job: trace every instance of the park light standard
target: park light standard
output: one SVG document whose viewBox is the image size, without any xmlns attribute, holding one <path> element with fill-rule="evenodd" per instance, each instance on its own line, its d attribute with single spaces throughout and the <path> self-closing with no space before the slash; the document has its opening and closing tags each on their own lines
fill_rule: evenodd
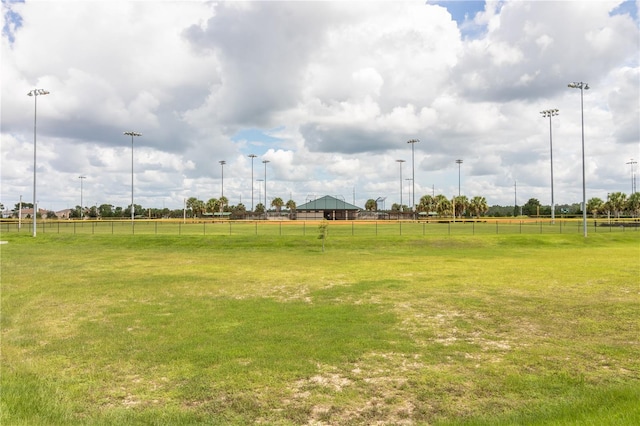
<svg viewBox="0 0 640 426">
<path fill-rule="evenodd" d="M 141 133 L 136 132 L 132 131 L 127 131 L 129 132 L 124 132 L 124 135 L 131 136 L 131 147 L 132 145 L 131 154 L 131 215 L 132 227 L 134 223 L 134 211 L 135 213 L 134 204 L 134 148 L 133 150 L 134 144 L 134 136 L 137 137 L 142 136 Z"/>
<path fill-rule="evenodd" d="M 83 220 L 83 180 L 86 179 L 86 176 L 81 175 L 79 177 L 81 184 L 81 193 L 80 212 L 80 219 Z"/>
<path fill-rule="evenodd" d="M 402 171 L 402 163 L 406 162 L 404 161 L 406 160 L 399 159 L 395 161 L 399 163 L 400 181 L 400 204 L 399 211 L 402 212 L 403 210 L 403 205 L 402 194 L 403 190 Z"/>
<path fill-rule="evenodd" d="M 540 112 L 544 118 L 549 118 L 549 123 L 550 145 L 550 157 L 551 179 L 551 216 L 552 224 L 555 223 L 555 214 L 554 191 L 553 163 L 553 157 L 552 134 L 552 117 L 559 114 L 559 109 L 550 109 L 548 110 L 544 110 Z"/>
<path fill-rule="evenodd" d="M 459 168 L 459 192 L 458 196 L 462 195 L 461 194 L 461 186 L 460 182 L 461 182 L 460 178 L 461 174 L 460 169 L 461 171 L 461 165 L 463 162 L 463 160 L 462 159 L 458 159 L 454 161 L 458 164 Z"/>
<path fill-rule="evenodd" d="M 582 140 L 582 185 L 583 199 L 582 203 L 583 219 L 583 231 L 584 237 L 587 237 L 586 210 L 586 188 L 585 165 L 585 157 L 584 134 L 584 117 L 583 96 L 584 90 L 589 90 L 589 86 L 588 83 L 580 82 L 575 82 L 568 84 L 568 88 L 573 88 L 580 89 L 581 97 L 581 118 Z"/>
<path fill-rule="evenodd" d="M 34 155 L 33 178 L 33 213 L 32 217 L 33 225 L 32 233 L 33 237 L 36 237 L 37 229 L 36 223 L 37 213 L 36 188 L 36 146 L 37 112 L 37 97 L 41 95 L 46 95 L 50 93 L 46 90 L 42 89 L 33 89 L 26 95 L 34 97 Z"/>
<path fill-rule="evenodd" d="M 267 160 L 261 160 L 264 165 L 264 198 L 265 202 L 264 203 L 265 212 L 265 216 L 266 218 L 267 206 L 267 164 L 271 161 Z"/>
<path fill-rule="evenodd" d="M 254 160 L 257 156 L 254 154 L 250 154 L 249 156 L 251 159 L 251 201 L 252 199 L 251 208 L 252 213 L 254 210 Z"/>
<path fill-rule="evenodd" d="M 410 139 L 407 143 L 411 144 L 412 150 L 412 195 L 413 193 L 412 200 L 412 211 L 415 212 L 416 205 L 415 202 L 415 170 L 414 153 L 414 149 L 415 143 L 421 142 L 418 140 L 420 139 Z"/>
<path fill-rule="evenodd" d="M 630 165 L 631 167 L 631 194 L 634 194 L 636 191 L 636 181 L 635 168 L 635 164 L 637 164 L 637 162 L 633 160 L 633 157 L 629 162 L 625 163 Z"/>
<path fill-rule="evenodd" d="M 218 162 L 221 166 L 221 198 L 224 197 L 224 166 L 226 163 L 225 159 Z"/>
</svg>

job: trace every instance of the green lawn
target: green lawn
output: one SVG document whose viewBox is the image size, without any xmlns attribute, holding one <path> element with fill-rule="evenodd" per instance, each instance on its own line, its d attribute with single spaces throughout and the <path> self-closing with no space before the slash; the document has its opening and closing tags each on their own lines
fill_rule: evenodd
<svg viewBox="0 0 640 426">
<path fill-rule="evenodd" d="M 241 233 L 205 235 L 80 233 L 39 233 L 35 239 L 26 233 L 3 233 L 1 249 L 1 425 L 249 424 L 492 424 L 623 425 L 640 424 L 640 365 L 639 348 L 640 232 L 616 232 L 545 234 L 421 235 L 418 228 L 409 236 L 384 228 L 352 235 L 349 227 L 330 226 L 324 253 L 314 225 L 292 236 L 274 226 L 272 235 Z"/>
</svg>

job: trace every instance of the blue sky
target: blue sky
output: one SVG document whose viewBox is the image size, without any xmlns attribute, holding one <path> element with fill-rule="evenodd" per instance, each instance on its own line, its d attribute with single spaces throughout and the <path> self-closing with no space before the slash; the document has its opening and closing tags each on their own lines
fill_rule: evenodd
<svg viewBox="0 0 640 426">
<path fill-rule="evenodd" d="M 2 154 L 0 200 L 6 207 L 31 197 L 33 162 L 33 99 L 25 94 L 35 87 L 52 92 L 38 99 L 38 190 L 40 205 L 55 211 L 79 204 L 80 175 L 84 175 L 84 200 L 126 206 L 130 201 L 131 143 L 121 132 L 139 130 L 134 149 L 136 201 L 145 206 L 181 207 L 183 198 L 195 196 L 205 201 L 220 194 L 222 182 L 219 161 L 224 160 L 224 193 L 234 204 L 251 198 L 251 154 L 257 155 L 254 167 L 266 159 L 270 194 L 304 203 L 310 194 L 340 196 L 361 206 L 370 198 L 387 197 L 388 205 L 399 201 L 399 158 L 404 181 L 415 171 L 416 199 L 425 194 L 458 194 L 458 158 L 463 159 L 460 182 L 465 196 L 485 195 L 489 204 L 512 205 L 514 181 L 522 202 L 532 197 L 550 203 L 549 123 L 538 112 L 554 107 L 562 111 L 553 121 L 554 184 L 558 204 L 581 201 L 580 95 L 566 83 L 585 80 L 591 87 L 584 97 L 587 185 L 588 196 L 606 197 L 607 192 L 630 191 L 630 158 L 639 159 L 639 34 L 637 2 L 574 2 L 554 1 L 470 2 L 419 1 L 359 2 L 116 2 L 2 2 L 2 63 L 0 67 Z M 408 139 L 419 139 L 413 164 Z M 411 182 L 405 182 L 402 200 L 407 200 Z"/>
</svg>

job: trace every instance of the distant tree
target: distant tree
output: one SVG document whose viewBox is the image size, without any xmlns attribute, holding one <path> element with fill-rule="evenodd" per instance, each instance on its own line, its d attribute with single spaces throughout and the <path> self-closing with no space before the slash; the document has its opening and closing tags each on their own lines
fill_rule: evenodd
<svg viewBox="0 0 640 426">
<path fill-rule="evenodd" d="M 284 205 L 284 201 L 279 197 L 275 197 L 271 202 L 271 206 L 275 208 L 278 213 L 280 212 L 283 205 Z"/>
<path fill-rule="evenodd" d="M 46 218 L 51 219 L 57 219 L 58 217 L 54 211 L 47 211 L 46 214 Z"/>
<path fill-rule="evenodd" d="M 227 207 L 229 203 L 228 199 L 224 196 L 221 196 L 219 200 L 218 199 L 219 205 L 219 211 L 221 212 L 225 211 L 225 207 Z"/>
<path fill-rule="evenodd" d="M 627 209 L 630 213 L 632 216 L 637 217 L 640 215 L 640 192 L 636 192 L 632 194 L 631 194 L 627 200 Z"/>
<path fill-rule="evenodd" d="M 537 209 L 541 206 L 540 201 L 534 198 L 532 198 L 527 201 L 527 203 L 522 206 L 522 214 L 524 215 L 531 216 L 535 216 L 539 214 Z"/>
<path fill-rule="evenodd" d="M 377 204 L 375 200 L 373 199 L 368 199 L 365 204 L 365 210 L 370 211 L 376 211 L 377 209 Z"/>
<path fill-rule="evenodd" d="M 294 200 L 290 199 L 291 200 L 288 200 L 285 206 L 288 209 L 292 212 L 295 212 L 297 207 L 296 203 Z"/>
<path fill-rule="evenodd" d="M 614 214 L 616 218 L 619 218 L 621 213 L 625 209 L 626 201 L 626 194 L 619 192 L 615 192 L 608 195 L 608 202 L 611 208 L 611 210 Z"/>
<path fill-rule="evenodd" d="M 485 197 L 475 196 L 469 203 L 469 210 L 472 215 L 479 217 L 485 214 L 489 209 Z"/>
<path fill-rule="evenodd" d="M 459 196 L 457 196 L 453 197 L 452 203 L 454 204 L 455 211 L 455 215 L 459 217 L 462 217 L 468 207 L 469 201 L 467 197 L 463 195 Z"/>
<path fill-rule="evenodd" d="M 101 204 L 98 208 L 98 215 L 103 218 L 112 217 L 114 214 L 113 208 L 114 206 L 110 204 Z"/>
<path fill-rule="evenodd" d="M 214 198 L 211 198 L 206 202 L 205 207 L 205 211 L 209 213 L 213 213 L 219 211 L 220 203 L 218 199 Z"/>
<path fill-rule="evenodd" d="M 444 195 L 440 194 L 434 198 L 435 204 L 435 209 L 438 216 L 445 216 L 453 214 L 451 201 L 447 199 Z"/>
<path fill-rule="evenodd" d="M 430 195 L 425 195 L 420 198 L 419 203 L 417 207 L 418 211 L 428 212 L 427 213 L 436 211 L 436 202 L 435 198 Z"/>
<path fill-rule="evenodd" d="M 604 206 L 604 201 L 599 198 L 595 197 L 590 199 L 587 202 L 587 212 L 591 213 L 594 219 L 595 218 L 596 218 L 598 214 L 602 211 Z"/>
<path fill-rule="evenodd" d="M 260 203 L 258 203 L 255 207 L 255 213 L 256 213 L 260 214 L 265 213 L 265 208 L 264 204 Z"/>
</svg>

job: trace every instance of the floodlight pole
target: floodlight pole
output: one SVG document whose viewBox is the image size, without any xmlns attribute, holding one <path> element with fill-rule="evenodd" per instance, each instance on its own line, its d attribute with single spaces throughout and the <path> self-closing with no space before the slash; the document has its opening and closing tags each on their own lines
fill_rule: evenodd
<svg viewBox="0 0 640 426">
<path fill-rule="evenodd" d="M 224 197 L 224 166 L 226 163 L 225 159 L 218 162 L 221 166 L 221 198 Z"/>
<path fill-rule="evenodd" d="M 460 180 L 461 174 L 461 165 L 463 162 L 463 160 L 461 159 L 457 159 L 455 162 L 458 164 L 459 168 L 459 192 L 458 196 L 462 195 L 461 194 L 461 178 Z"/>
<path fill-rule="evenodd" d="M 546 110 L 540 112 L 544 118 L 549 118 L 549 124 L 550 146 L 550 158 L 551 180 L 551 216 L 552 224 L 556 223 L 555 222 L 555 214 L 554 191 L 554 186 L 553 163 L 553 159 L 552 136 L 552 117 L 559 114 L 559 109 L 552 109 Z"/>
<path fill-rule="evenodd" d="M 257 156 L 254 154 L 250 154 L 249 156 L 251 159 L 251 201 L 252 199 L 251 208 L 252 213 L 254 210 L 254 160 Z"/>
<path fill-rule="evenodd" d="M 405 161 L 405 160 L 400 159 L 395 161 L 399 163 L 400 181 L 400 212 L 404 211 L 403 210 L 402 189 L 402 163 L 406 162 Z"/>
<path fill-rule="evenodd" d="M 587 230 L 586 207 L 586 186 L 585 163 L 585 156 L 584 133 L 584 117 L 583 96 L 584 90 L 589 90 L 589 86 L 588 83 L 580 82 L 575 82 L 568 84 L 568 88 L 575 88 L 580 89 L 581 97 L 581 118 L 582 140 L 582 184 L 583 200 L 582 204 L 583 216 L 583 233 L 584 237 L 587 237 Z"/>
<path fill-rule="evenodd" d="M 410 139 L 407 143 L 411 144 L 412 150 L 412 204 L 412 212 L 416 213 L 415 212 L 416 210 L 415 197 L 415 172 L 414 151 L 414 147 L 415 143 L 420 142 L 419 139 Z"/>
<path fill-rule="evenodd" d="M 83 175 L 79 176 L 79 177 L 81 184 L 81 193 L 80 212 L 80 219 L 83 220 L 83 180 L 86 179 L 86 176 L 81 176 Z"/>
<path fill-rule="evenodd" d="M 34 97 L 34 150 L 33 183 L 33 216 L 32 221 L 33 223 L 32 236 L 36 238 L 37 230 L 37 212 L 36 189 L 36 146 L 37 112 L 37 97 L 41 95 L 46 95 L 50 93 L 46 90 L 42 89 L 33 89 L 26 95 Z"/>
<path fill-rule="evenodd" d="M 124 132 L 124 135 L 131 136 L 131 148 L 132 146 L 131 153 L 131 217 L 132 227 L 134 224 L 134 211 L 135 213 L 134 204 L 134 148 L 134 136 L 138 137 L 142 134 L 137 132 L 131 131 L 127 131 L 129 132 Z"/>
<path fill-rule="evenodd" d="M 636 183 L 635 168 L 635 164 L 637 164 L 637 162 L 633 160 L 633 157 L 629 162 L 625 163 L 630 165 L 631 167 L 631 194 L 634 194 L 636 191 Z"/>
<path fill-rule="evenodd" d="M 267 164 L 271 161 L 267 160 L 261 160 L 264 165 L 264 196 L 265 204 L 264 202 L 265 208 L 265 220 L 267 217 L 267 209 L 268 211 L 267 204 Z"/>
</svg>

